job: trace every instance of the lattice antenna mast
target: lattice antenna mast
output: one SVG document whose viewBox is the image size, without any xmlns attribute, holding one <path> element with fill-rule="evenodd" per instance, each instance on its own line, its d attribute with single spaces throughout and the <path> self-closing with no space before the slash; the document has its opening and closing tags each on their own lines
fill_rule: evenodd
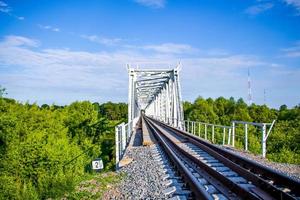
<svg viewBox="0 0 300 200">
<path fill-rule="evenodd" d="M 251 82 L 250 74 L 250 70 L 248 67 L 248 105 L 251 105 L 252 103 L 252 97 Z"/>
</svg>

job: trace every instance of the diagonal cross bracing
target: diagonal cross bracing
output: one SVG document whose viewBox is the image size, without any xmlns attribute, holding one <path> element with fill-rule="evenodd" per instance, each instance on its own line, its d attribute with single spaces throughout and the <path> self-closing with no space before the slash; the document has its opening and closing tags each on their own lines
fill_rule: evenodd
<svg viewBox="0 0 300 200">
<path fill-rule="evenodd" d="M 128 111 L 128 120 L 131 121 L 139 116 L 141 110 L 145 110 L 146 114 L 154 116 L 159 117 L 164 121 L 173 120 L 175 125 L 177 121 L 183 120 L 183 110 L 182 106 L 180 86 L 179 77 L 179 67 L 172 69 L 136 69 L 128 67 L 129 81 Z"/>
</svg>

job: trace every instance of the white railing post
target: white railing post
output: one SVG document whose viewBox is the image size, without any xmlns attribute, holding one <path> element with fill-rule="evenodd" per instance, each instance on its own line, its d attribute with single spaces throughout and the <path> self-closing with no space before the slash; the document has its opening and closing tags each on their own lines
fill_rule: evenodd
<svg viewBox="0 0 300 200">
<path fill-rule="evenodd" d="M 245 151 L 248 151 L 248 124 L 245 124 Z"/>
<path fill-rule="evenodd" d="M 121 148 L 122 152 L 122 154 L 126 147 L 126 128 L 124 124 L 122 124 L 121 129 L 122 129 L 121 132 L 121 138 L 122 150 Z"/>
<path fill-rule="evenodd" d="M 226 130 L 224 126 L 223 129 L 223 137 L 222 144 L 225 145 L 225 138 Z"/>
<path fill-rule="evenodd" d="M 230 128 L 228 132 L 228 141 L 227 145 L 230 145 L 231 141 L 231 136 L 232 128 Z"/>
<path fill-rule="evenodd" d="M 196 122 L 194 122 L 194 127 L 193 132 L 194 130 L 194 135 L 196 135 Z"/>
<path fill-rule="evenodd" d="M 212 143 L 214 143 L 214 125 L 212 125 Z"/>
<path fill-rule="evenodd" d="M 199 121 L 199 125 L 198 134 L 201 139 L 201 123 Z"/>
<path fill-rule="evenodd" d="M 264 159 L 266 156 L 266 124 L 263 124 L 262 129 L 262 155 Z"/>
<path fill-rule="evenodd" d="M 119 163 L 119 129 L 117 125 L 115 128 L 115 137 L 116 151 L 116 170 L 118 169 Z"/>
<path fill-rule="evenodd" d="M 232 147 L 236 146 L 235 145 L 235 122 L 232 122 Z"/>
</svg>

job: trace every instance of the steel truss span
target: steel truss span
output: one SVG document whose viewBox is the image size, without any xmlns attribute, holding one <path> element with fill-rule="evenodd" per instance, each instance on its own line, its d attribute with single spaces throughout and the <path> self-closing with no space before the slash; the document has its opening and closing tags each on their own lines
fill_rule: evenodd
<svg viewBox="0 0 300 200">
<path fill-rule="evenodd" d="M 183 109 L 181 96 L 180 83 L 179 77 L 180 65 L 179 65 L 174 69 L 135 69 L 128 66 L 129 83 L 128 94 L 128 122 L 134 121 L 139 117 L 142 110 L 144 110 L 147 115 L 160 116 L 162 120 L 167 121 L 165 120 L 172 119 L 175 126 L 181 128 L 181 124 L 175 124 L 179 121 L 183 120 Z"/>
<path fill-rule="evenodd" d="M 300 199 L 300 182 L 299 182 L 284 175 L 247 159 L 241 157 L 228 151 L 209 143 L 182 130 L 172 127 L 152 118 L 143 115 L 143 122 L 146 124 L 172 161 L 175 166 L 193 193 L 192 198 L 199 199 L 288 199 Z"/>
</svg>

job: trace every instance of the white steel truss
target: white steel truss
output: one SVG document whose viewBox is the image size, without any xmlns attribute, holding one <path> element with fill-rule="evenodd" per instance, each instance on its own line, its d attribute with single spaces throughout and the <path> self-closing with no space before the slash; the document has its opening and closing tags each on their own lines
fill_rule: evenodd
<svg viewBox="0 0 300 200">
<path fill-rule="evenodd" d="M 139 117 L 141 110 L 144 110 L 147 115 L 159 117 L 162 121 L 166 122 L 171 119 L 173 124 L 177 127 L 182 128 L 178 122 L 183 120 L 183 110 L 179 77 L 180 65 L 179 65 L 174 69 L 138 69 L 132 68 L 128 66 L 129 81 L 128 96 L 128 123 Z"/>
</svg>

